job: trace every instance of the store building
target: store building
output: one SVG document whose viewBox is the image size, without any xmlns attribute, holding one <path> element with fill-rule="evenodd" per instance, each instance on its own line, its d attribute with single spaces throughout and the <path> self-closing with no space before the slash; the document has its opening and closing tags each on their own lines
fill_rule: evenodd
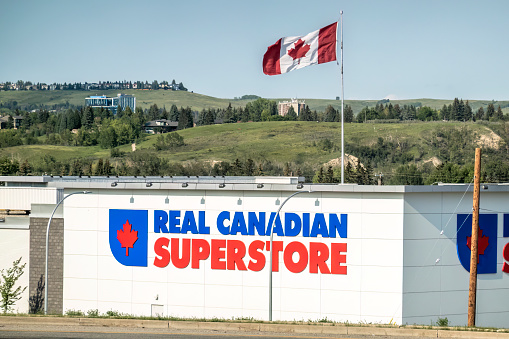
<svg viewBox="0 0 509 339">
<path fill-rule="evenodd" d="M 272 310 L 273 320 L 329 320 L 356 323 L 429 324 L 447 316 L 450 325 L 467 325 L 469 271 L 463 266 L 470 253 L 469 240 L 471 229 L 472 187 L 468 185 L 398 186 L 375 186 L 302 184 L 296 177 L 56 177 L 0 177 L 0 210 L 27 211 L 25 216 L 5 216 L 0 224 L 0 267 L 6 267 L 21 255 L 29 268 L 20 283 L 30 286 L 16 306 L 19 313 L 28 311 L 28 298 L 37 299 L 44 270 L 46 225 L 55 205 L 70 193 L 88 191 L 92 193 L 68 196 L 54 215 L 50 231 L 48 308 L 51 313 L 64 313 L 68 310 L 99 310 L 100 314 L 111 310 L 135 315 L 210 318 L 250 317 L 267 321 L 269 312 L 269 229 L 274 224 Z M 509 185 L 489 184 L 481 191 L 480 246 L 476 326 L 509 328 Z"/>
</svg>

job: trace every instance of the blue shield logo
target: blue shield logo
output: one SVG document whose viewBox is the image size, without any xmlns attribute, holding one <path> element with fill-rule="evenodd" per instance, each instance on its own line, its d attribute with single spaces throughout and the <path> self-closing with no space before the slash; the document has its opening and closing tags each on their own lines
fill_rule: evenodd
<svg viewBox="0 0 509 339">
<path fill-rule="evenodd" d="M 497 214 L 479 214 L 478 257 L 478 262 L 477 273 L 481 274 L 496 273 L 497 267 Z M 472 228 L 472 215 L 462 214 L 457 214 L 457 251 L 459 260 L 462 266 L 470 273 L 471 242 Z"/>
<path fill-rule="evenodd" d="M 109 209 L 109 242 L 111 251 L 116 260 L 120 263 L 126 266 L 140 266 L 147 267 L 148 243 L 148 214 L 147 210 L 135 210 Z"/>
</svg>

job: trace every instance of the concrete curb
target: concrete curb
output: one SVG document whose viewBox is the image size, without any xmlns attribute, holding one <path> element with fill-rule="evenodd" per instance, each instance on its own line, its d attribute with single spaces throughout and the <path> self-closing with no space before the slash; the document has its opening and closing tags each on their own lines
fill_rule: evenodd
<svg viewBox="0 0 509 339">
<path fill-rule="evenodd" d="M 129 319 L 82 318 L 51 317 L 0 316 L 0 325 L 32 325 L 77 326 L 120 327 L 133 328 L 191 330 L 203 330 L 247 332 L 266 332 L 304 334 L 360 335 L 383 336 L 425 337 L 442 338 L 469 338 L 478 339 L 509 338 L 509 333 L 500 333 L 488 331 L 464 331 L 437 329 L 361 326 L 354 326 L 336 325 L 328 323 L 318 324 L 288 324 L 241 322 L 214 322 L 184 321 L 151 320 Z"/>
</svg>

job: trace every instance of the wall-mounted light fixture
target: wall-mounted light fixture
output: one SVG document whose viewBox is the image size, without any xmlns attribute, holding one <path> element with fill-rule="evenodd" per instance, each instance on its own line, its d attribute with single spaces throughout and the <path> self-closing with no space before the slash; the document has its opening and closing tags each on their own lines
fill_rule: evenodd
<svg viewBox="0 0 509 339">
<path fill-rule="evenodd" d="M 184 184 L 183 182 L 181 186 L 184 188 L 188 187 L 188 183 L 186 182 L 184 182 Z"/>
<path fill-rule="evenodd" d="M 225 188 L 225 183 L 220 183 L 219 186 L 219 188 Z"/>
<path fill-rule="evenodd" d="M 169 204 L 169 198 L 168 195 L 165 199 L 165 204 Z"/>
<path fill-rule="evenodd" d="M 152 185 L 152 183 L 151 182 L 147 182 L 146 185 L 146 187 L 151 187 Z"/>
<path fill-rule="evenodd" d="M 275 205 L 280 205 L 280 203 L 281 203 L 279 198 L 277 198 L 275 202 Z"/>
<path fill-rule="evenodd" d="M 264 184 L 263 183 L 259 183 L 258 185 L 257 183 L 257 188 L 263 188 L 264 186 Z"/>
<path fill-rule="evenodd" d="M 205 204 L 205 199 L 206 198 L 202 197 L 200 203 L 201 204 Z"/>
<path fill-rule="evenodd" d="M 116 187 L 118 183 L 116 182 L 112 182 L 111 185 L 111 187 Z"/>
<path fill-rule="evenodd" d="M 237 202 L 237 205 L 242 205 L 242 200 L 240 197 Z"/>
<path fill-rule="evenodd" d="M 300 183 L 298 184 L 297 185 L 297 189 L 302 189 L 304 187 L 303 184 L 304 183 Z"/>
<path fill-rule="evenodd" d="M 315 201 L 315 206 L 319 206 L 320 204 L 320 203 L 318 199 L 318 197 Z"/>
</svg>

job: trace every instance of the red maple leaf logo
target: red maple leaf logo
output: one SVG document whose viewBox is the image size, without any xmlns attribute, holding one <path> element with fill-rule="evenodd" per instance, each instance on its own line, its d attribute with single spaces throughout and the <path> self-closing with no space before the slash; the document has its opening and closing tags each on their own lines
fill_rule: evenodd
<svg viewBox="0 0 509 339">
<path fill-rule="evenodd" d="M 488 239 L 489 241 L 489 237 L 485 236 L 482 235 L 482 231 L 483 230 L 479 229 L 478 244 L 478 264 L 479 262 L 479 255 L 484 255 L 484 252 L 486 248 L 487 248 L 489 244 Z M 467 245 L 470 250 L 471 250 L 471 237 L 467 237 Z"/>
<path fill-rule="evenodd" d="M 138 238 L 137 235 L 138 231 L 131 230 L 132 226 L 129 222 L 128 219 L 124 225 L 123 223 L 123 230 L 117 230 L 117 238 L 121 244 L 121 247 L 125 247 L 126 249 L 126 256 L 129 256 L 129 251 L 128 253 L 129 248 L 133 248 L 134 243 L 136 242 Z"/>
<path fill-rule="evenodd" d="M 299 59 L 305 56 L 308 51 L 310 50 L 310 44 L 304 45 L 304 41 L 300 38 L 295 44 L 295 48 L 293 48 L 288 51 L 288 55 L 294 59 L 294 60 Z"/>
</svg>

